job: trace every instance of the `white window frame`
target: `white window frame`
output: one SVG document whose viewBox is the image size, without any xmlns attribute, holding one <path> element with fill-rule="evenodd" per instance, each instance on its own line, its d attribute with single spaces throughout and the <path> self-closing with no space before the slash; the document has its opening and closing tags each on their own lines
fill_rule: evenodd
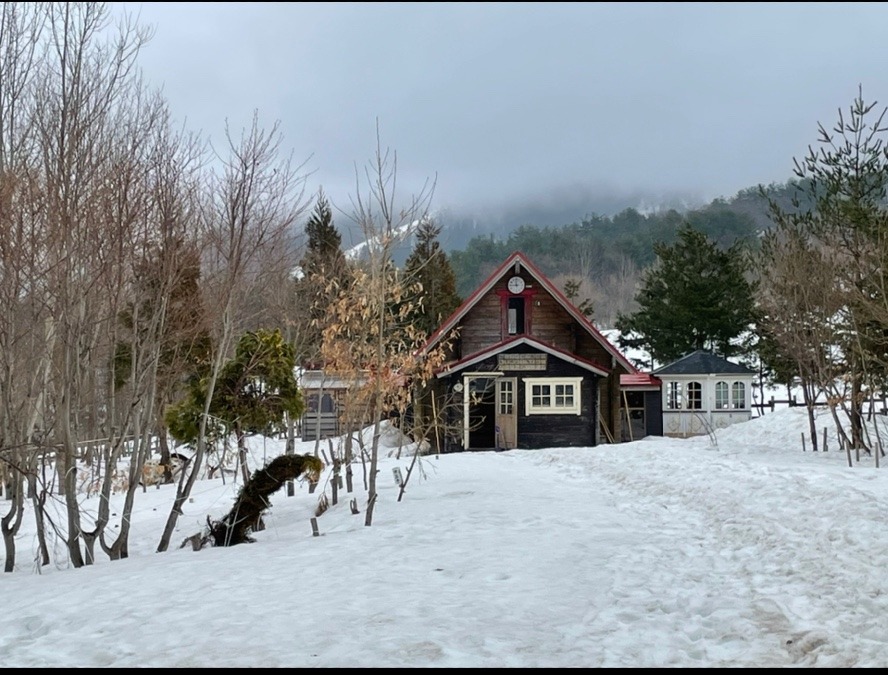
<svg viewBox="0 0 888 675">
<path fill-rule="evenodd" d="M 666 410 L 681 410 L 683 406 L 683 401 L 684 397 L 683 390 L 683 383 L 676 381 L 669 381 L 667 385 Z"/>
<path fill-rule="evenodd" d="M 689 381 L 686 386 L 686 406 L 688 410 L 703 410 L 703 383 L 695 380 L 693 381 Z"/>
<path fill-rule="evenodd" d="M 721 380 L 716 382 L 715 387 L 715 410 L 728 410 L 731 406 L 731 390 L 727 381 Z"/>
<path fill-rule="evenodd" d="M 523 378 L 525 385 L 525 415 L 571 414 L 579 416 L 581 412 L 581 389 L 582 377 L 574 378 Z M 534 386 L 546 386 L 550 387 L 549 396 L 549 404 L 545 406 L 533 406 L 534 392 Z M 558 395 L 555 389 L 565 386 L 572 386 L 572 406 L 556 405 Z"/>
<path fill-rule="evenodd" d="M 502 379 L 499 383 L 500 387 L 499 392 L 500 395 L 497 403 L 498 407 L 498 413 L 504 415 L 514 415 L 515 393 L 512 379 Z"/>
<path fill-rule="evenodd" d="M 736 381 L 732 383 L 731 390 L 731 408 L 735 410 L 747 410 L 747 404 L 746 383 L 741 381 Z M 737 395 L 738 390 L 742 397 L 742 405 L 740 406 L 736 405 Z"/>
</svg>

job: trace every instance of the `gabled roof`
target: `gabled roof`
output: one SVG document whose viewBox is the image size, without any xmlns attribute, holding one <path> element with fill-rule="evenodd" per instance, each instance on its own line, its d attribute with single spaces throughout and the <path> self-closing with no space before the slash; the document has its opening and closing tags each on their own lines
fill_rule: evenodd
<svg viewBox="0 0 888 675">
<path fill-rule="evenodd" d="M 737 364 L 703 350 L 697 350 L 667 365 L 653 371 L 653 375 L 689 375 L 712 374 L 756 374 L 753 370 L 745 366 Z"/>
<path fill-rule="evenodd" d="M 431 348 L 445 335 L 452 330 L 474 305 L 504 276 L 511 271 L 516 262 L 544 289 L 600 344 L 625 368 L 632 374 L 640 371 L 610 342 L 592 324 L 543 273 L 520 252 L 514 252 L 450 315 L 428 339 L 421 351 L 426 351 Z"/>
<path fill-rule="evenodd" d="M 466 368 L 485 359 L 520 345 L 527 345 L 554 356 L 566 362 L 571 363 L 601 376 L 607 376 L 610 370 L 594 362 L 577 356 L 534 338 L 525 335 L 523 336 L 514 336 L 454 362 L 445 365 L 436 373 L 437 377 L 443 377 Z"/>
</svg>

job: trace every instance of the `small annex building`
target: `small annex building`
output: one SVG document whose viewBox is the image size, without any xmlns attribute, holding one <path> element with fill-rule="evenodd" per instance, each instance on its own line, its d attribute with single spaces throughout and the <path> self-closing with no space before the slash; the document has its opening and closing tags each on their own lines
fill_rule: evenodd
<svg viewBox="0 0 888 675">
<path fill-rule="evenodd" d="M 636 368 L 525 255 L 517 251 L 503 261 L 429 338 L 423 348 L 427 351 L 440 344 L 446 349 L 446 358 L 431 387 L 432 407 L 444 430 L 435 442 L 442 451 L 589 446 L 635 440 L 651 435 L 662 435 L 662 384 L 657 378 Z"/>
<path fill-rule="evenodd" d="M 662 408 L 663 435 L 675 437 L 685 437 L 706 434 L 735 423 L 749 420 L 752 415 L 751 397 L 755 373 L 752 369 L 704 350 L 697 350 L 665 366 L 655 369 L 652 374 L 662 382 Z"/>
<path fill-rule="evenodd" d="M 300 436 L 303 441 L 323 439 L 338 436 L 345 432 L 344 420 L 342 418 L 343 411 L 347 409 L 346 400 L 349 392 L 360 388 L 364 383 L 364 378 L 349 379 L 327 373 L 321 369 L 303 370 L 297 377 L 304 396 L 305 408 L 300 421 Z"/>
</svg>

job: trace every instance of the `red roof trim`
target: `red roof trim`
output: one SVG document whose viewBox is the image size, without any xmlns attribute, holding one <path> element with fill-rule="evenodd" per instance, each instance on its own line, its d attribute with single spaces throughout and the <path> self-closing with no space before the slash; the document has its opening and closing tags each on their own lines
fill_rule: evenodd
<svg viewBox="0 0 888 675">
<path fill-rule="evenodd" d="M 514 252 L 455 310 L 427 340 L 421 351 L 425 352 L 441 339 L 441 337 L 453 329 L 459 321 L 478 300 L 491 289 L 494 285 L 506 272 L 517 261 L 556 299 L 587 332 L 591 335 L 622 365 L 632 374 L 641 372 L 602 334 L 595 327 L 565 296 L 562 292 L 553 285 L 543 273 L 520 252 Z"/>
<path fill-rule="evenodd" d="M 436 376 L 441 377 L 456 372 L 475 362 L 496 354 L 519 344 L 526 344 L 565 360 L 573 362 L 601 376 L 606 376 L 610 373 L 609 369 L 596 362 L 579 357 L 571 353 L 534 338 L 524 335 L 512 337 L 453 362 L 446 364 L 436 371 Z"/>
</svg>

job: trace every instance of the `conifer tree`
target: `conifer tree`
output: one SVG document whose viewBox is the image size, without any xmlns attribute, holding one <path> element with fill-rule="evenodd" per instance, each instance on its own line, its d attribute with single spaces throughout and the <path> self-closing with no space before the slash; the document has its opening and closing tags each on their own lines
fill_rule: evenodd
<svg viewBox="0 0 888 675">
<path fill-rule="evenodd" d="M 331 206 L 322 189 L 318 193 L 316 204 L 306 224 L 305 230 L 307 238 L 306 252 L 301 262 L 302 275 L 297 284 L 297 292 L 304 301 L 306 310 L 304 331 L 305 335 L 303 354 L 303 361 L 310 361 L 319 354 L 324 320 L 329 305 L 336 293 L 335 287 L 346 282 L 347 260 L 341 248 L 341 236 L 334 224 Z"/>
<path fill-rule="evenodd" d="M 783 281 L 784 292 L 765 295 L 765 302 L 782 310 L 773 314 L 775 324 L 771 326 L 791 354 L 803 361 L 812 353 L 830 355 L 822 363 L 819 385 L 825 390 L 840 438 L 844 433 L 836 408 L 843 408 L 851 426 L 851 447 L 867 449 L 863 405 L 872 391 L 884 391 L 888 373 L 888 273 L 888 206 L 888 146 L 885 135 L 888 130 L 888 110 L 864 99 L 861 87 L 846 114 L 840 108 L 837 122 L 831 128 L 818 123 L 818 141 L 803 158 L 794 160 L 797 189 L 789 208 L 769 199 L 772 230 L 765 235 L 763 243 L 771 245 L 762 259 L 763 275 L 770 291 Z M 798 296 L 818 293 L 817 304 L 827 309 L 812 327 L 805 317 L 811 308 L 798 302 Z M 818 341 L 812 331 L 829 325 L 830 331 Z M 786 324 L 798 326 L 793 332 L 785 329 Z"/>
<path fill-rule="evenodd" d="M 430 335 L 462 302 L 456 291 L 456 278 L 448 257 L 438 241 L 442 226 L 436 224 L 431 217 L 425 217 L 419 224 L 416 231 L 416 242 L 412 252 L 405 262 L 405 272 L 408 279 L 419 284 L 419 289 L 414 297 L 409 298 L 413 306 L 412 320 L 415 327 L 423 334 Z"/>
<path fill-rule="evenodd" d="M 234 357 L 225 363 L 218 378 L 209 409 L 217 428 L 212 430 L 211 438 L 234 432 L 237 440 L 241 468 L 245 483 L 249 478 L 245 440 L 248 434 L 271 434 L 284 432 L 288 416 L 294 418 L 302 414 L 305 405 L 294 374 L 295 356 L 292 346 L 285 341 L 279 329 L 271 330 L 260 329 L 243 335 L 239 340 Z M 167 410 L 167 421 L 171 434 L 179 441 L 191 444 L 196 442 L 199 431 L 199 421 L 204 409 L 207 396 L 205 380 L 193 382 L 188 396 Z"/>
<path fill-rule="evenodd" d="M 617 326 L 624 336 L 619 340 L 623 347 L 644 347 L 650 352 L 655 361 L 662 363 L 671 361 L 695 350 L 706 349 L 723 356 L 730 356 L 739 351 L 731 342 L 750 327 L 755 318 L 754 283 L 746 279 L 748 263 L 741 241 L 722 251 L 703 233 L 686 223 L 678 230 L 676 242 L 668 246 L 660 242 L 653 246 L 659 260 L 643 273 L 641 287 L 635 298 L 639 308 L 633 315 L 619 315 Z"/>
</svg>

